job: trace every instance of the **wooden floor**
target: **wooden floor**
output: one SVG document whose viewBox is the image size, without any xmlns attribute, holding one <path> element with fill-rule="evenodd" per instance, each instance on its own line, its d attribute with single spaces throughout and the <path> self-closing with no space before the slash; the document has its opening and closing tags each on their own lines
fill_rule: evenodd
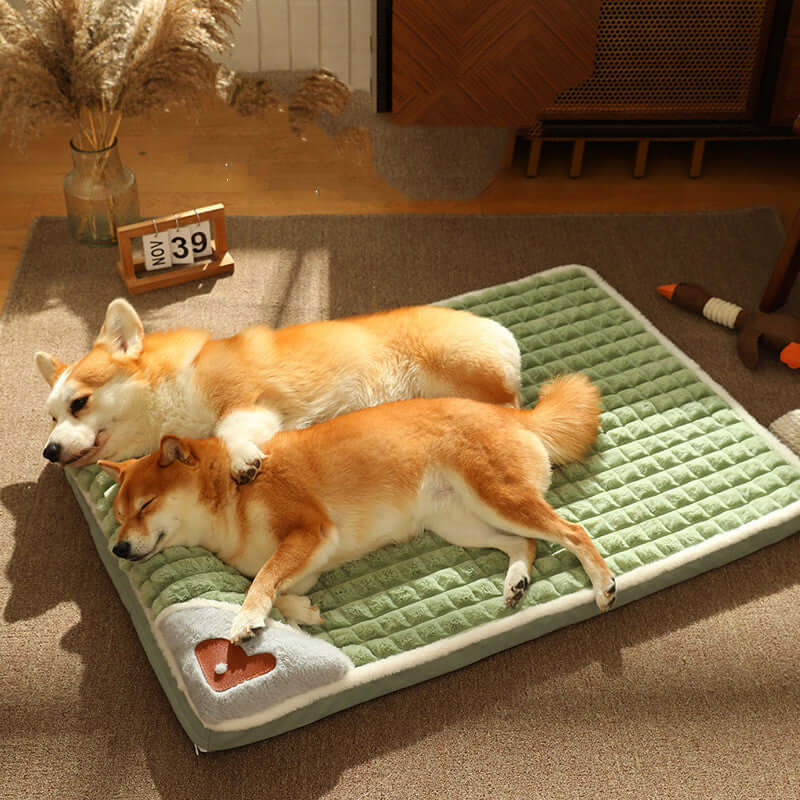
<svg viewBox="0 0 800 800">
<path fill-rule="evenodd" d="M 175 114 L 162 114 L 151 120 L 125 120 L 120 133 L 121 156 L 139 180 L 141 209 L 145 216 L 157 216 L 216 202 L 224 202 L 228 213 L 271 215 L 307 213 L 537 213 L 611 211 L 621 212 L 716 209 L 768 205 L 778 207 L 786 226 L 800 206 L 800 141 L 765 143 L 709 143 L 703 176 L 695 181 L 687 177 L 691 147 L 687 144 L 652 144 L 646 177 L 633 180 L 634 144 L 600 144 L 587 146 L 582 178 L 568 179 L 569 146 L 561 143 L 545 144 L 538 178 L 525 177 L 528 144 L 518 140 L 514 160 L 479 197 L 457 202 L 411 201 L 379 179 L 368 153 L 334 145 L 320 130 L 312 131 L 304 143 L 288 131 L 285 113 L 275 112 L 266 120 L 244 119 L 222 105 L 211 108 L 197 121 Z M 64 215 L 62 179 L 70 167 L 69 126 L 49 128 L 22 153 L 0 143 L 0 305 L 4 302 L 32 219 L 38 215 Z"/>
</svg>

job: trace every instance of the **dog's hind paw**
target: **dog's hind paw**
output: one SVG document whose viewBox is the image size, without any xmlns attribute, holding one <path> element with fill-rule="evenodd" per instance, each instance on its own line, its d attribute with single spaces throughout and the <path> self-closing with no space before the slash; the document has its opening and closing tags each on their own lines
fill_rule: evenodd
<svg viewBox="0 0 800 800">
<path fill-rule="evenodd" d="M 229 639 L 234 645 L 253 637 L 255 631 L 265 626 L 265 616 L 261 612 L 250 610 L 241 610 L 236 615 L 232 623 Z"/>
<path fill-rule="evenodd" d="M 312 605 L 309 597 L 297 595 L 288 594 L 279 596 L 275 601 L 275 605 L 288 621 L 298 623 L 304 625 L 319 625 L 323 623 L 323 619 L 317 606 Z"/>
<path fill-rule="evenodd" d="M 602 612 L 608 611 L 613 606 L 616 599 L 616 581 L 613 574 L 606 583 L 605 588 L 595 590 L 595 600 L 598 607 Z"/>
<path fill-rule="evenodd" d="M 510 567 L 506 576 L 504 584 L 504 599 L 507 606 L 513 607 L 517 605 L 522 598 L 529 584 L 529 578 L 521 565 L 514 564 Z"/>
</svg>

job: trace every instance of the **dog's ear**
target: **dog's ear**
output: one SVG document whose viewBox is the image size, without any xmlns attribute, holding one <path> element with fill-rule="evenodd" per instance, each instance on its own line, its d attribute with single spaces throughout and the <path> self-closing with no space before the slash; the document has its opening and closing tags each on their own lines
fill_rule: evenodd
<svg viewBox="0 0 800 800">
<path fill-rule="evenodd" d="M 144 331 L 142 323 L 133 307 L 124 298 L 116 298 L 108 306 L 104 323 L 96 340 L 96 344 L 104 345 L 112 355 L 123 355 L 135 358 L 141 354 Z"/>
<path fill-rule="evenodd" d="M 190 447 L 186 441 L 174 435 L 164 435 L 161 440 L 160 447 L 159 466 L 165 467 L 177 460 L 185 464 L 190 465 L 196 463 L 196 459 Z"/>
<path fill-rule="evenodd" d="M 101 460 L 96 463 L 102 470 L 117 483 L 121 482 L 124 464 L 116 462 L 104 460 Z"/>
<path fill-rule="evenodd" d="M 66 365 L 50 354 L 39 350 L 35 355 L 35 364 L 46 381 L 52 388 L 59 374 L 62 372 Z"/>
</svg>

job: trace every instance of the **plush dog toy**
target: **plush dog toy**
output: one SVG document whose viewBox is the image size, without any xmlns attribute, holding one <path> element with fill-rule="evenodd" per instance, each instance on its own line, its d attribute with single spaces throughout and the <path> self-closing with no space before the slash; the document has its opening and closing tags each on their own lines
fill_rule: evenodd
<svg viewBox="0 0 800 800">
<path fill-rule="evenodd" d="M 686 309 L 697 313 L 714 322 L 738 331 L 737 348 L 740 358 L 748 368 L 755 369 L 759 358 L 758 341 L 779 352 L 781 361 L 793 369 L 800 369 L 800 319 L 786 314 L 755 312 L 745 311 L 739 306 L 708 294 L 705 290 L 695 284 L 677 283 L 658 286 L 658 292 L 672 302 Z"/>
</svg>

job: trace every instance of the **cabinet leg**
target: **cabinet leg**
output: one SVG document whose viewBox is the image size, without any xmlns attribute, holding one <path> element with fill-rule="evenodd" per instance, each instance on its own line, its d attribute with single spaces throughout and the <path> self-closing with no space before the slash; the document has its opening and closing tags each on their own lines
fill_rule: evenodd
<svg viewBox="0 0 800 800">
<path fill-rule="evenodd" d="M 581 138 L 582 139 L 576 139 L 573 144 L 572 156 L 569 174 L 569 178 L 576 178 L 581 176 L 586 140 Z"/>
<path fill-rule="evenodd" d="M 702 172 L 705 145 L 706 143 L 704 139 L 698 139 L 694 141 L 692 152 L 691 164 L 689 173 L 689 177 L 694 178 L 699 178 Z"/>
<path fill-rule="evenodd" d="M 543 141 L 542 137 L 535 137 L 530 140 L 530 151 L 528 161 L 527 169 L 526 173 L 528 177 L 537 177 L 539 166 Z"/>
<path fill-rule="evenodd" d="M 638 141 L 637 145 L 635 165 L 633 175 L 634 178 L 641 178 L 645 175 L 650 142 L 646 138 Z"/>
<path fill-rule="evenodd" d="M 503 164 L 503 167 L 507 169 L 511 167 L 513 163 L 514 156 L 517 138 L 517 131 L 516 128 L 509 131 L 509 139 L 506 153 Z"/>
</svg>

